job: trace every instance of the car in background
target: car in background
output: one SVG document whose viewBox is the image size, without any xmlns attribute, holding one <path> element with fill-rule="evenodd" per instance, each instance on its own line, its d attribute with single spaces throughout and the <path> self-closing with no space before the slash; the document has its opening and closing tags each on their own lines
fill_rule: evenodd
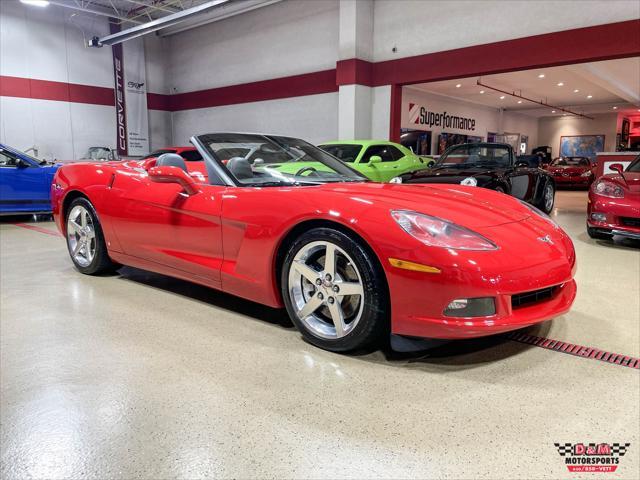
<svg viewBox="0 0 640 480">
<path fill-rule="evenodd" d="M 548 214 L 553 210 L 555 198 L 555 187 L 554 180 L 548 172 L 531 165 L 526 161 L 517 159 L 512 147 L 508 144 L 483 142 L 462 144 L 451 146 L 440 156 L 434 166 L 429 169 L 401 176 L 402 183 L 413 184 L 425 183 L 456 184 L 483 187 L 513 196 L 530 204 Z"/>
<path fill-rule="evenodd" d="M 587 226 L 588 235 L 595 239 L 610 239 L 615 235 L 636 239 L 640 239 L 640 154 L 624 169 L 621 164 L 613 164 L 608 167 L 618 173 L 603 175 L 593 183 L 589 191 Z"/>
<path fill-rule="evenodd" d="M 588 157 L 571 156 L 573 157 L 557 157 L 544 169 L 552 175 L 557 187 L 565 186 L 566 187 L 578 187 L 587 188 L 591 185 L 595 178 L 594 167 Z"/>
<path fill-rule="evenodd" d="M 357 140 L 355 141 L 333 142 L 324 143 L 318 146 L 323 150 L 338 158 L 370 179 L 379 182 L 388 182 L 401 175 L 411 173 L 428 168 L 436 162 L 429 157 L 415 155 L 412 151 L 403 145 L 387 141 L 371 140 Z"/>
<path fill-rule="evenodd" d="M 199 180 L 206 181 L 207 177 L 207 173 L 203 159 L 200 153 L 193 146 L 174 146 L 172 147 L 167 147 L 153 151 L 147 155 L 142 157 L 140 160 L 151 160 L 159 158 L 161 155 L 169 153 L 180 155 L 185 160 L 189 174 L 195 177 Z"/>
<path fill-rule="evenodd" d="M 56 171 L 60 165 L 37 159 L 8 145 L 0 144 L 0 215 L 25 214 L 43 214 L 51 212 L 51 203 L 50 198 L 52 180 Z"/>
<path fill-rule="evenodd" d="M 306 340 L 319 347 L 339 353 L 378 346 L 392 335 L 449 339 L 476 337 L 520 329 L 568 312 L 576 296 L 574 244 L 565 232 L 537 210 L 513 198 L 484 189 L 446 185 L 415 186 L 372 182 L 337 158 L 300 139 L 267 134 L 213 133 L 191 137 L 209 172 L 208 182 L 198 182 L 187 172 L 187 160 L 173 153 L 139 161 L 63 165 L 54 178 L 54 221 L 67 242 L 70 259 L 81 273 L 93 275 L 125 264 L 198 283 L 272 307 L 285 309 Z M 279 153 L 279 165 L 293 164 L 300 174 L 288 174 L 235 155 L 224 163 L 219 151 L 230 149 L 252 149 L 257 145 Z"/>
<path fill-rule="evenodd" d="M 117 151 L 118 150 L 103 146 L 93 146 L 88 148 L 87 152 L 81 158 L 75 159 L 66 159 L 56 160 L 56 163 L 66 164 L 84 162 L 102 162 L 118 160 L 120 159 Z"/>
</svg>

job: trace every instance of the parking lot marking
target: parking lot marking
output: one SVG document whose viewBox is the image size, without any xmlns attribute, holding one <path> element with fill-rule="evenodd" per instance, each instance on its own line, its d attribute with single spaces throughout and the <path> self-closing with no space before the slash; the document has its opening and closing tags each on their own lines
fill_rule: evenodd
<svg viewBox="0 0 640 480">
<path fill-rule="evenodd" d="M 13 223 L 14 226 L 17 226 L 23 228 L 50 235 L 57 236 L 61 236 L 61 234 L 56 231 L 41 227 L 38 226 L 21 223 Z"/>
<path fill-rule="evenodd" d="M 640 369 L 640 358 L 604 351 L 596 348 L 583 346 L 546 338 L 518 332 L 512 332 L 506 336 L 511 340 L 547 349 L 580 357 L 597 360 L 612 364 L 636 369 Z"/>
</svg>

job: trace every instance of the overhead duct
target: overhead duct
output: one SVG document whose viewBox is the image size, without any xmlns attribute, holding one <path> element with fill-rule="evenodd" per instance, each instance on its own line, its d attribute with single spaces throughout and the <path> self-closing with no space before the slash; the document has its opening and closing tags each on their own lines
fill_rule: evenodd
<svg viewBox="0 0 640 480">
<path fill-rule="evenodd" d="M 113 45 L 154 32 L 178 25 L 206 14 L 206 18 L 198 19 L 195 25 L 191 23 L 178 31 L 182 31 L 203 24 L 223 19 L 278 2 L 279 0 L 212 0 L 200 5 L 168 15 L 163 17 L 98 39 L 94 46 Z M 176 30 L 170 33 L 177 33 Z"/>
</svg>

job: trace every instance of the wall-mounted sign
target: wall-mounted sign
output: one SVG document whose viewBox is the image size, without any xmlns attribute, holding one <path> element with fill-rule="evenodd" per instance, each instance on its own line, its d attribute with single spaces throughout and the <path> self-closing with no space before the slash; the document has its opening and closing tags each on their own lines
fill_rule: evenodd
<svg viewBox="0 0 640 480">
<path fill-rule="evenodd" d="M 432 127 L 440 127 L 450 129 L 473 131 L 476 129 L 476 120 L 473 118 L 463 117 L 447 113 L 446 111 L 442 112 L 434 112 L 430 111 L 425 107 L 418 104 L 409 103 L 409 119 L 410 123 Z"/>
</svg>

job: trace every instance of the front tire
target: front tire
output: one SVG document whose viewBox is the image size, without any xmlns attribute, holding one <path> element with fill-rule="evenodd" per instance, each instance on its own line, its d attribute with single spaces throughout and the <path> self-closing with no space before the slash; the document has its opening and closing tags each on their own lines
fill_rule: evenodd
<svg viewBox="0 0 640 480">
<path fill-rule="evenodd" d="M 95 275 L 114 269 L 118 266 L 109 258 L 102 229 L 94 208 L 88 199 L 81 197 L 74 200 L 69 207 L 66 217 L 66 233 L 68 250 L 75 267 L 82 273 L 90 275 Z"/>
<path fill-rule="evenodd" d="M 281 280 L 282 294 L 288 314 L 305 339 L 318 347 L 335 352 L 345 352 L 375 347 L 388 331 L 388 292 L 382 269 L 374 256 L 357 241 L 341 231 L 325 227 L 313 229 L 300 236 L 290 247 L 284 260 Z"/>
</svg>

